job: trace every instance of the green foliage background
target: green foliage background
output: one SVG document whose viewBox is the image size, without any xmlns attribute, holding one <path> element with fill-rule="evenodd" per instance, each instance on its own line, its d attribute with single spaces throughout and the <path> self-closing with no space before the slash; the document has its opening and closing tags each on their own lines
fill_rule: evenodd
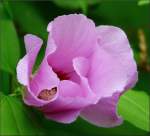
<svg viewBox="0 0 150 136">
<path fill-rule="evenodd" d="M 150 131 L 150 113 L 149 109 L 150 95 L 150 70 L 148 67 L 150 67 L 150 0 L 53 0 L 41 1 L 19 0 L 15 1 L 11 0 L 0 1 L 0 136 L 11 135 L 32 135 L 75 136 L 103 136 L 107 135 L 124 136 L 146 136 Z M 113 25 L 121 28 L 126 32 L 132 47 L 138 66 L 139 76 L 139 80 L 136 86 L 130 91 L 129 91 L 122 96 L 119 102 L 118 109 L 119 114 L 125 119 L 124 123 L 120 126 L 113 128 L 102 128 L 94 126 L 79 118 L 77 121 L 70 125 L 61 124 L 51 121 L 45 119 L 42 114 L 35 109 L 25 106 L 22 101 L 20 95 L 22 88 L 17 82 L 15 69 L 18 61 L 25 54 L 25 50 L 23 40 L 23 36 L 28 33 L 35 34 L 44 39 L 44 45 L 46 45 L 46 41 L 48 33 L 46 31 L 47 24 L 57 16 L 71 13 L 82 13 L 94 20 L 97 26 L 100 25 Z M 143 51 L 140 46 L 139 31 L 142 31 L 146 42 L 146 51 Z M 36 63 L 36 67 L 40 64 L 42 56 L 44 55 L 44 46 L 41 50 Z M 142 55 L 146 56 L 143 61 Z"/>
</svg>

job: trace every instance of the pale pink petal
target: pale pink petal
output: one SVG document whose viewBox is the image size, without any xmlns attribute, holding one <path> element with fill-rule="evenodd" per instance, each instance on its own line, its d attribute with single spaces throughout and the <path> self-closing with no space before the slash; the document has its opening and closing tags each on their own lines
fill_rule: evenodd
<svg viewBox="0 0 150 136">
<path fill-rule="evenodd" d="M 28 85 L 29 83 L 30 76 L 32 73 L 32 69 L 35 62 L 35 60 L 40 49 L 42 44 L 43 43 L 41 39 L 34 35 L 29 34 L 24 37 L 26 47 L 26 51 L 27 53 L 19 62 L 17 66 L 17 78 L 20 83 L 24 85 Z"/>
<path fill-rule="evenodd" d="M 29 52 L 34 48 L 36 47 L 34 46 L 41 46 L 43 43 L 42 39 L 41 39 L 35 35 L 29 34 L 28 34 L 24 36 L 24 39 L 26 51 L 28 53 Z"/>
<path fill-rule="evenodd" d="M 94 92 L 98 93 L 100 97 L 106 97 L 113 96 L 111 95 L 117 91 L 118 91 L 122 92 L 128 85 L 132 86 L 136 83 L 137 79 L 137 69 L 136 64 L 134 60 L 132 51 L 129 44 L 128 40 L 124 32 L 120 29 L 115 27 L 109 26 L 101 26 L 97 28 L 97 32 L 99 39 L 98 38 L 99 49 L 95 53 L 92 58 L 91 61 L 91 68 L 88 76 L 90 85 Z"/>
<path fill-rule="evenodd" d="M 104 127 L 113 127 L 117 126 L 121 124 L 123 120 L 122 119 L 119 115 L 118 117 L 117 110 L 116 106 L 117 108 L 117 106 L 119 94 L 115 93 L 117 94 L 115 94 L 111 97 L 106 98 L 102 98 L 97 104 L 93 105 L 90 106 L 86 108 L 81 111 L 81 117 L 87 121 L 97 126 Z"/>
<path fill-rule="evenodd" d="M 57 71 L 71 72 L 73 68 L 72 67 L 72 60 L 74 57 L 81 56 L 88 56 L 92 53 L 94 48 L 96 44 L 96 30 L 95 25 L 92 21 L 92 20 L 86 18 L 86 16 L 79 14 L 72 14 L 70 15 L 66 15 L 58 17 L 48 26 L 48 31 L 50 28 L 50 37 L 48 38 L 53 38 L 57 46 L 57 48 L 56 52 L 50 55 L 48 59 L 49 64 Z"/>
<path fill-rule="evenodd" d="M 56 74 L 53 72 L 51 67 L 48 66 L 50 65 L 44 65 L 44 63 L 43 63 L 40 68 L 38 72 L 32 80 L 31 79 L 30 86 L 27 87 L 27 90 L 26 90 L 23 98 L 25 103 L 28 105 L 32 106 L 39 107 L 43 106 L 55 100 L 58 96 L 59 95 L 58 88 L 57 88 L 59 83 L 59 79 L 58 79 Z M 38 98 L 39 95 L 41 91 L 46 90 L 44 89 L 48 90 L 52 90 L 50 89 L 55 88 L 57 89 L 57 91 L 53 98 L 49 100 L 45 100 Z M 48 76 L 45 76 L 46 75 Z"/>
<path fill-rule="evenodd" d="M 38 70 L 34 76 L 33 77 L 33 78 L 30 83 L 30 87 L 32 91 L 35 95 L 38 95 L 38 93 L 41 93 L 39 92 L 45 89 L 50 89 L 54 87 L 57 87 L 59 83 L 59 78 L 58 78 L 56 73 L 53 71 L 52 67 L 48 64 L 47 60 L 47 56 L 52 53 L 55 52 L 56 48 L 55 44 L 52 38 L 50 39 L 48 40 L 50 41 L 48 41 L 46 50 L 45 55 L 41 64 Z"/>
<path fill-rule="evenodd" d="M 98 126 L 107 127 L 111 127 L 116 126 L 122 123 L 121 117 L 117 115 L 117 106 L 118 100 L 125 90 L 134 86 L 137 80 L 137 69 L 128 40 L 124 32 L 119 28 L 111 26 L 101 26 L 96 28 L 92 20 L 81 14 L 71 14 L 57 17 L 54 21 L 50 22 L 47 29 L 49 33 L 47 46 L 44 58 L 37 71 L 32 75 L 32 70 L 38 53 L 42 44 L 42 39 L 30 34 L 25 36 L 26 54 L 19 62 L 17 66 L 17 77 L 19 82 L 25 86 L 25 90 L 23 96 L 24 102 L 28 105 L 36 107 L 43 112 L 46 117 L 55 121 L 65 123 L 70 123 L 76 120 L 79 115 L 86 120 Z"/>
<path fill-rule="evenodd" d="M 121 66 L 115 58 L 108 53 L 102 49 L 98 49 L 92 57 L 91 60 L 91 68 L 88 74 L 89 84 L 92 90 L 96 93 L 99 98 L 112 96 L 116 91 L 120 91 L 120 92 L 124 90 L 125 86 L 127 85 L 128 79 L 127 73 L 124 71 L 124 67 Z"/>
<path fill-rule="evenodd" d="M 90 65 L 88 59 L 83 57 L 77 57 L 73 59 L 73 64 L 74 68 L 78 75 L 82 76 L 87 77 L 88 71 L 89 73 Z"/>
<path fill-rule="evenodd" d="M 59 80 L 57 76 L 53 71 L 51 67 L 48 65 L 46 60 L 44 60 L 41 65 L 39 69 L 33 78 L 30 83 L 30 88 L 35 95 L 38 95 L 39 92 L 45 89 L 51 90 L 50 89 L 58 86 L 59 82 Z"/>
<path fill-rule="evenodd" d="M 99 42 L 99 46 L 105 50 L 107 52 L 112 55 L 112 57 L 119 62 L 122 67 L 124 67 L 124 70 L 129 78 L 127 86 L 127 90 L 128 89 L 134 86 L 137 81 L 138 77 L 137 68 L 136 63 L 134 59 L 132 50 L 129 43 L 128 39 L 125 33 L 120 28 L 112 26 L 100 26 L 98 27 L 97 28 L 97 34 L 99 38 L 98 40 Z"/>
<path fill-rule="evenodd" d="M 80 86 L 77 84 L 69 80 L 62 80 L 59 85 L 59 89 L 61 90 L 59 93 L 60 96 L 65 97 L 82 97 L 84 95 L 82 91 Z"/>
<path fill-rule="evenodd" d="M 45 57 L 49 57 L 47 56 L 50 55 L 54 53 L 56 51 L 57 47 L 54 40 L 51 35 L 52 34 L 49 34 L 49 38 L 48 38 L 46 50 L 45 55 Z"/>
<path fill-rule="evenodd" d="M 74 122 L 79 115 L 80 114 L 80 110 L 67 110 L 69 111 L 64 111 L 52 113 L 49 113 L 45 114 L 46 118 L 59 122 L 64 123 L 70 123 Z"/>
<path fill-rule="evenodd" d="M 79 112 L 83 107 L 88 106 L 91 102 L 91 100 L 86 98 L 83 93 L 84 92 L 86 92 L 82 90 L 85 88 L 82 88 L 77 84 L 71 81 L 67 80 L 62 80 L 64 81 L 61 81 L 58 88 L 59 88 L 59 95 L 55 101 L 53 101 L 42 107 L 39 109 L 50 119 L 52 119 L 59 122 L 68 123 L 74 121 L 79 113 Z"/>
<path fill-rule="evenodd" d="M 31 105 L 37 107 L 39 107 L 49 103 L 50 102 L 54 101 L 57 98 L 58 94 L 58 89 L 59 79 L 56 74 L 56 73 L 53 72 L 52 67 L 48 65 L 47 58 L 47 56 L 55 51 L 56 47 L 54 43 L 51 38 L 51 40 L 48 44 L 46 50 L 45 56 L 37 72 L 33 76 L 31 80 L 28 88 L 24 96 L 24 100 L 26 104 Z M 57 91 L 55 95 L 52 99 L 46 101 L 38 98 L 38 94 L 39 95 L 41 91 L 46 90 L 44 89 L 50 90 L 56 87 Z"/>
<path fill-rule="evenodd" d="M 93 91 L 89 85 L 89 82 L 87 76 L 91 67 L 90 68 L 89 60 L 87 58 L 81 57 L 77 57 L 73 59 L 73 67 L 75 71 L 79 77 L 79 79 L 78 83 L 81 87 L 84 95 L 85 96 L 85 100 L 87 99 L 89 102 L 89 104 L 92 104 L 96 102 L 97 101 L 96 97 L 97 97 L 95 93 Z"/>
<path fill-rule="evenodd" d="M 56 100 L 52 102 L 47 105 L 46 105 L 41 108 L 42 110 L 43 111 L 47 113 L 48 112 L 60 111 L 64 110 L 62 111 L 73 109 L 80 109 L 80 108 L 85 106 L 86 104 L 87 106 L 87 100 L 85 100 L 83 95 L 85 95 L 82 92 L 82 88 L 77 84 L 71 81 L 67 80 L 62 80 L 59 85 L 58 88 L 59 95 L 57 99 L 58 100 Z"/>
<path fill-rule="evenodd" d="M 19 62 L 17 68 L 17 76 L 20 83 L 26 86 L 26 89 L 24 93 L 23 99 L 26 104 L 38 107 L 48 103 L 56 99 L 56 98 L 58 94 L 58 90 L 57 92 L 53 99 L 46 101 L 38 98 L 39 93 L 43 90 L 46 89 L 50 90 L 51 89 L 58 86 L 59 82 L 59 80 L 57 76 L 53 71 L 51 67 L 48 65 L 47 60 L 47 55 L 55 51 L 55 46 L 53 42 L 54 41 L 49 41 L 49 43 L 47 47 L 46 53 L 41 65 L 40 66 L 39 70 L 33 75 L 32 74 L 32 69 L 34 65 L 36 58 L 42 44 L 42 40 L 36 36 L 27 34 L 25 37 L 25 42 L 27 54 Z"/>
<path fill-rule="evenodd" d="M 99 40 L 98 38 L 99 47 L 91 59 L 91 67 L 90 71 L 88 75 L 89 83 L 94 92 L 97 94 L 100 100 L 99 101 L 96 105 L 92 105 L 84 109 L 81 114 L 82 117 L 92 123 L 99 126 L 108 127 L 112 127 L 118 125 L 122 123 L 122 119 L 117 115 L 117 111 L 116 110 L 119 97 L 125 90 L 125 89 L 129 88 L 135 84 L 137 80 L 137 70 L 135 62 L 133 58 L 133 54 L 126 36 L 124 32 L 118 28 L 114 27 L 104 26 L 102 26 L 97 29 Z"/>
<path fill-rule="evenodd" d="M 55 100 L 56 98 L 57 100 L 58 95 L 58 91 L 53 98 L 54 99 L 46 100 L 40 99 L 33 93 L 32 92 L 29 87 L 27 87 L 23 94 L 23 99 L 26 104 L 30 106 L 39 107 L 43 106 Z"/>
<path fill-rule="evenodd" d="M 51 34 L 52 26 L 53 21 L 49 23 L 47 27 L 47 32 L 50 32 Z"/>
<path fill-rule="evenodd" d="M 46 117 L 49 119 L 59 122 L 66 123 L 70 123 L 76 120 L 76 119 L 80 113 L 80 109 L 79 102 L 79 97 L 83 95 L 82 94 L 80 86 L 79 86 L 71 81 L 64 80 L 63 82 L 62 80 L 59 86 L 59 96 L 56 101 L 53 102 L 48 104 L 48 105 L 42 108 Z M 82 105 L 82 101 L 80 101 L 81 102 L 80 104 Z M 44 109 L 45 107 L 45 111 Z"/>
</svg>

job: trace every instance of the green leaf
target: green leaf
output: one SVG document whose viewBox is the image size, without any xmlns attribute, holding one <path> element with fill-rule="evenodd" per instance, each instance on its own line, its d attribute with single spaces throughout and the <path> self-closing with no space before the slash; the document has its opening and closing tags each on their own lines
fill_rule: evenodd
<svg viewBox="0 0 150 136">
<path fill-rule="evenodd" d="M 75 9 L 82 9 L 83 12 L 86 13 L 88 4 L 88 1 L 86 0 L 74 0 L 76 1 L 72 0 L 54 0 L 53 2 L 57 5 L 64 8 Z"/>
<path fill-rule="evenodd" d="M 79 118 L 78 120 L 71 124 L 63 125 L 62 124 L 47 120 L 44 118 L 43 117 L 41 123 L 45 125 L 44 126 L 49 132 L 49 134 L 58 135 L 59 135 L 59 132 L 57 131 L 58 127 L 60 132 L 65 132 L 72 133 L 79 136 L 85 135 L 88 136 L 94 135 L 92 136 L 98 136 L 100 135 L 107 136 L 111 135 L 116 136 L 133 136 L 137 135 L 142 136 L 146 136 L 147 132 L 148 130 L 149 132 L 149 109 L 148 104 L 149 99 L 147 94 L 143 92 L 129 91 L 123 95 L 120 100 L 119 105 L 119 113 L 123 116 L 124 120 L 123 124 L 114 128 L 105 128 L 97 127 Z"/>
<path fill-rule="evenodd" d="M 81 9 L 84 14 L 87 14 L 88 7 L 89 5 L 93 5 L 98 3 L 101 1 L 99 0 L 53 0 L 54 3 L 60 7 L 64 8 L 65 9 L 71 9 L 76 10 L 77 9 Z"/>
<path fill-rule="evenodd" d="M 40 13 L 32 4 L 32 2 L 25 2 L 23 1 L 19 2 L 19 1 L 17 2 L 9 1 L 9 6 L 10 8 L 14 19 L 18 25 L 20 31 L 23 35 L 29 33 L 37 35 L 42 38 L 45 39 L 47 39 L 47 36 L 48 34 L 46 30 L 47 28 L 48 22 L 45 21 L 43 17 Z"/>
<path fill-rule="evenodd" d="M 150 4 L 150 0 L 139 0 L 138 3 L 139 6 L 141 6 L 145 5 Z"/>
<path fill-rule="evenodd" d="M 1 136 L 4 135 L 40 135 L 44 134 L 43 131 L 43 130 L 39 125 L 39 124 L 35 119 L 35 118 L 31 112 L 29 112 L 25 106 L 15 97 L 7 96 L 3 96 L 5 95 L 0 94 L 1 99 L 0 97 L 1 112 L 0 116 L 1 120 L 0 121 L 1 125 L 0 134 Z"/>
<path fill-rule="evenodd" d="M 135 87 L 133 88 L 138 91 L 143 90 L 149 94 L 150 96 L 150 84 L 149 86 L 150 80 L 150 72 L 148 72 L 140 71 L 138 75 L 138 81 Z"/>
<path fill-rule="evenodd" d="M 137 127 L 142 129 L 146 131 L 150 131 L 150 122 L 149 118 L 150 114 L 149 103 L 149 95 L 148 95 L 144 92 L 129 90 L 131 91 L 126 92 L 125 94 L 121 96 L 119 103 L 119 107 L 118 109 L 121 116 L 123 116 L 123 118 L 131 123 Z"/>
<path fill-rule="evenodd" d="M 136 136 L 134 135 L 144 136 L 147 132 L 138 128 L 126 121 L 124 121 L 122 125 L 114 128 L 104 128 L 95 126 L 89 123 L 82 119 L 78 118 L 74 123 L 70 124 L 65 124 L 63 125 L 59 123 L 48 120 L 47 120 L 44 118 L 42 118 L 41 123 L 45 125 L 42 125 L 46 128 L 49 133 L 55 136 L 60 135 L 63 133 L 67 133 L 72 135 L 81 136 L 85 135 L 88 136 Z M 59 131 L 56 130 L 60 129 L 59 130 Z"/>
<path fill-rule="evenodd" d="M 10 1 L 8 3 L 14 19 L 18 27 L 19 31 L 20 37 L 22 37 L 26 34 L 34 34 L 46 41 L 47 41 L 48 32 L 47 31 L 46 32 L 47 26 L 50 20 L 46 21 L 39 10 L 38 11 L 37 5 L 40 3 L 36 3 L 36 6 L 35 7 L 33 2 L 27 2 L 23 1 L 19 2 L 20 1 L 16 2 Z M 43 46 L 38 55 L 35 66 L 36 68 L 40 64 L 42 59 L 44 55 L 45 47 L 47 46 Z M 22 52 L 25 52 L 24 47 L 23 49 L 24 45 L 23 39 L 22 41 L 21 39 L 22 43 Z"/>
<path fill-rule="evenodd" d="M 136 0 L 131 1 L 133 2 L 126 0 L 122 1 L 114 0 L 110 1 L 106 0 L 106 1 L 103 0 L 98 6 L 97 4 L 97 8 L 93 9 L 90 13 L 90 16 L 93 18 L 95 18 L 97 23 L 100 24 L 114 25 L 118 27 L 129 28 L 130 30 L 130 31 L 136 28 L 143 27 L 148 28 L 150 22 L 149 18 L 149 14 L 150 4 L 146 6 L 138 6 Z"/>
<path fill-rule="evenodd" d="M 16 30 L 14 25 L 13 22 L 8 15 L 4 10 L 4 8 L 2 4 L 0 2 L 0 15 L 1 19 L 0 24 L 0 55 L 0 68 L 5 71 L 14 74 L 15 72 L 16 65 L 19 59 L 20 55 L 19 42 Z"/>
<path fill-rule="evenodd" d="M 7 0 L 3 1 L 3 3 L 4 7 L 11 18 L 13 18 L 12 12 L 11 11 L 10 6 Z"/>
<path fill-rule="evenodd" d="M 7 72 L 3 72 L 5 71 L 0 70 L 0 91 L 3 91 L 4 94 L 9 94 L 10 86 L 10 74 Z"/>
<path fill-rule="evenodd" d="M 76 136 L 74 135 L 82 136 L 84 135 L 89 136 L 93 135 L 94 136 L 104 135 L 105 136 L 111 135 L 118 136 L 122 135 L 127 136 L 136 135 L 140 135 L 144 136 L 145 133 L 146 135 L 146 131 L 144 131 L 132 125 L 126 121 L 120 126 L 113 128 L 103 128 L 97 127 L 81 119 L 79 119 L 73 123 L 71 124 L 63 124 L 55 122 L 50 120 L 46 120 L 44 116 L 39 112 L 35 110 L 34 112 L 31 112 L 31 109 L 26 108 L 17 98 L 9 96 L 0 95 L 1 114 L 1 126 L 0 135 L 39 135 L 44 132 L 48 135 L 59 135 L 65 136 L 67 135 Z M 42 127 L 43 128 L 45 129 L 43 131 Z M 39 124 L 43 126 L 39 126 L 39 125 Z"/>
</svg>

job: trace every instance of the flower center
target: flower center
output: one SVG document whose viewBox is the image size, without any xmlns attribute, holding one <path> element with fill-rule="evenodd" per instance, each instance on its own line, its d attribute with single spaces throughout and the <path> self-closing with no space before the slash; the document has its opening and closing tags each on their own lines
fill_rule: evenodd
<svg viewBox="0 0 150 136">
<path fill-rule="evenodd" d="M 61 72 L 55 72 L 60 80 L 69 80 L 70 78 L 68 74 L 66 73 L 64 73 L 60 71 Z"/>
<path fill-rule="evenodd" d="M 54 98 L 55 95 L 57 91 L 57 88 L 55 87 L 49 90 L 47 89 L 42 90 L 39 94 L 38 97 L 39 99 L 48 100 L 52 100 L 50 99 Z"/>
</svg>

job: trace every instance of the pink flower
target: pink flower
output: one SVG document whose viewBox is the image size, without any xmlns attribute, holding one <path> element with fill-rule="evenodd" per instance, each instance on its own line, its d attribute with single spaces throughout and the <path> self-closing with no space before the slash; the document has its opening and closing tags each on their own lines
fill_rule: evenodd
<svg viewBox="0 0 150 136">
<path fill-rule="evenodd" d="M 127 38 L 124 32 L 119 28 L 111 26 L 100 26 L 96 27 L 93 21 L 89 19 L 85 16 L 80 14 L 71 14 L 57 17 L 54 21 L 50 22 L 47 29 L 49 33 L 46 51 L 44 58 L 36 73 L 32 74 L 32 70 L 38 53 L 42 44 L 42 40 L 36 36 L 29 34 L 25 36 L 26 55 L 19 61 L 17 68 L 17 76 L 20 83 L 25 86 L 24 97 L 23 95 L 24 102 L 28 105 L 36 107 L 43 112 L 46 117 L 55 121 L 65 123 L 71 123 L 79 116 L 95 125 L 105 127 L 110 127 L 118 125 L 122 123 L 122 118 L 118 115 L 116 110 L 119 97 L 123 94 L 124 91 L 134 86 L 137 80 L 137 68 L 133 57 L 133 53 L 131 49 Z"/>
</svg>

